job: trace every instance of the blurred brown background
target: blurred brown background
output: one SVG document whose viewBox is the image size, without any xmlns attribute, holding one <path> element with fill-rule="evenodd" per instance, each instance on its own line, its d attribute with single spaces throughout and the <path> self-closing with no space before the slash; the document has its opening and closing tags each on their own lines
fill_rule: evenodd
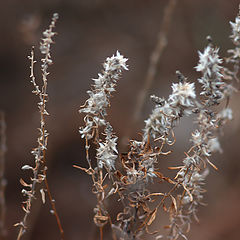
<svg viewBox="0 0 240 240">
<path fill-rule="evenodd" d="M 151 111 L 152 104 L 147 98 L 141 116 L 136 122 L 133 118 L 137 96 L 143 85 L 148 67 L 150 55 L 155 46 L 167 0 L 60 0 L 43 0 L 39 1 L 29 0 L 1 1 L 0 16 L 0 27 L 1 31 L 0 46 L 0 108 L 6 112 L 7 134 L 6 176 L 8 183 L 6 190 L 7 211 L 6 224 L 8 231 L 8 239 L 16 239 L 17 229 L 12 226 L 24 216 L 21 207 L 22 196 L 19 178 L 28 179 L 28 174 L 21 170 L 22 165 L 33 163 L 33 157 L 30 153 L 31 149 L 36 146 L 37 132 L 39 117 L 36 104 L 38 100 L 31 92 L 32 88 L 29 78 L 29 61 L 27 57 L 33 44 L 37 47 L 42 31 L 46 29 L 54 12 L 58 12 L 60 16 L 56 30 L 58 32 L 52 52 L 54 64 L 50 67 L 49 86 L 48 90 L 50 98 L 48 105 L 50 116 L 47 121 L 47 127 L 50 134 L 47 155 L 49 167 L 48 174 L 51 187 L 64 228 L 66 239 L 98 239 L 98 233 L 92 221 L 95 198 L 91 192 L 91 181 L 89 176 L 73 168 L 73 164 L 85 165 L 84 144 L 78 133 L 78 128 L 82 123 L 82 117 L 78 113 L 79 106 L 83 104 L 87 97 L 86 90 L 90 89 L 91 79 L 97 76 L 106 57 L 110 56 L 118 50 L 128 58 L 129 71 L 124 73 L 112 100 L 112 106 L 109 112 L 109 118 L 119 139 L 119 147 L 124 152 L 126 139 L 137 137 L 144 125 L 143 121 Z M 225 55 L 226 50 L 233 46 L 228 38 L 230 31 L 229 22 L 234 20 L 238 10 L 239 0 L 178 0 L 169 33 L 168 44 L 159 63 L 155 80 L 148 95 L 168 96 L 171 91 L 171 83 L 176 80 L 174 71 L 179 70 L 191 81 L 196 81 L 198 76 L 193 68 L 197 64 L 198 58 L 197 50 L 203 50 L 206 43 L 205 37 L 210 34 L 217 46 L 221 46 L 220 54 Z M 225 129 L 221 142 L 225 153 L 214 155 L 213 162 L 221 169 L 217 172 L 212 169 L 207 179 L 205 199 L 209 206 L 200 208 L 199 215 L 200 223 L 193 223 L 188 239 L 201 240 L 220 240 L 224 239 L 235 240 L 240 239 L 240 157 L 239 150 L 240 122 L 239 95 L 235 94 L 230 104 L 234 111 L 234 119 Z M 58 230 L 54 217 L 50 215 L 48 203 L 41 207 L 39 195 L 33 206 L 30 231 L 26 234 L 24 239 L 32 240 L 47 239 L 59 239 Z M 162 172 L 169 173 L 166 167 L 176 164 L 180 164 L 184 156 L 183 152 L 190 146 L 189 136 L 194 127 L 190 120 L 183 120 L 176 130 L 177 141 L 173 149 L 174 153 L 161 162 Z M 160 216 L 154 226 L 156 230 L 163 221 Z M 104 239 L 110 239 L 107 228 Z"/>
</svg>

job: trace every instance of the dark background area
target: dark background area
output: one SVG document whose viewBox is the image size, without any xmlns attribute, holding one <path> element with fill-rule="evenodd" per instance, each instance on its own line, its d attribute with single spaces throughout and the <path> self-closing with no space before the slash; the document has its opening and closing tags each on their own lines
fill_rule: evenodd
<svg viewBox="0 0 240 240">
<path fill-rule="evenodd" d="M 21 0 L 1 1 L 0 18 L 1 37 L 0 42 L 0 109 L 6 113 L 7 133 L 6 178 L 8 182 L 6 190 L 7 211 L 6 215 L 7 239 L 16 239 L 17 229 L 12 226 L 24 216 L 20 204 L 24 199 L 21 193 L 20 178 L 28 180 L 29 174 L 20 168 L 26 164 L 32 164 L 34 159 L 30 152 L 36 144 L 39 115 L 37 109 L 37 97 L 31 93 L 32 87 L 29 77 L 29 62 L 27 58 L 33 44 L 38 48 L 42 32 L 46 29 L 54 12 L 58 12 L 60 16 L 56 29 L 58 33 L 52 51 L 53 64 L 50 68 L 48 91 L 49 95 L 47 127 L 50 134 L 47 155 L 49 181 L 65 231 L 66 239 L 99 239 L 98 231 L 92 221 L 94 207 L 96 203 L 95 197 L 91 192 L 91 180 L 88 175 L 72 167 L 73 163 L 86 167 L 84 143 L 78 132 L 78 128 L 83 122 L 78 110 L 88 97 L 86 91 L 90 88 L 91 78 L 95 78 L 102 68 L 102 64 L 107 56 L 110 56 L 118 50 L 128 59 L 129 71 L 124 73 L 115 92 L 109 112 L 109 119 L 119 139 L 120 152 L 125 150 L 127 139 L 138 138 L 146 118 L 151 111 L 152 103 L 146 99 L 141 116 L 136 122 L 133 118 L 137 97 L 144 83 L 150 56 L 155 46 L 167 0 L 124 0 L 120 1 L 110 0 L 43 0 L 39 1 Z M 211 35 L 216 45 L 220 47 L 220 53 L 223 57 L 228 49 L 233 47 L 228 37 L 231 33 L 229 22 L 234 20 L 238 10 L 238 0 L 179 0 L 173 16 L 168 38 L 168 44 L 159 63 L 155 80 L 148 95 L 154 94 L 167 97 L 171 92 L 171 83 L 176 82 L 175 71 L 179 70 L 191 81 L 196 81 L 199 76 L 194 69 L 198 61 L 198 50 L 202 51 L 206 45 L 205 36 Z M 212 161 L 220 168 L 217 173 L 213 168 L 207 179 L 205 199 L 209 206 L 199 208 L 200 223 L 193 223 L 188 239 L 201 240 L 238 240 L 240 235 L 240 156 L 239 152 L 240 130 L 240 94 L 235 94 L 230 103 L 234 113 L 234 120 L 225 127 L 224 134 L 220 139 L 224 152 L 213 156 Z M 29 240 L 50 239 L 59 239 L 58 229 L 54 218 L 49 212 L 49 204 L 42 205 L 39 194 L 33 205 L 29 226 L 29 231 L 24 238 Z M 172 149 L 173 153 L 160 163 L 162 171 L 168 173 L 167 166 L 180 165 L 186 151 L 190 145 L 189 139 L 194 128 L 192 121 L 184 119 L 176 129 L 177 142 Z M 153 227 L 164 232 L 163 225 L 168 223 L 165 216 L 159 216 Z M 107 228 L 103 239 L 110 239 Z M 112 202 L 112 207 L 117 209 L 117 203 Z M 37 70 L 38 83 L 41 79 Z M 157 188 L 161 190 L 161 184 Z"/>
</svg>

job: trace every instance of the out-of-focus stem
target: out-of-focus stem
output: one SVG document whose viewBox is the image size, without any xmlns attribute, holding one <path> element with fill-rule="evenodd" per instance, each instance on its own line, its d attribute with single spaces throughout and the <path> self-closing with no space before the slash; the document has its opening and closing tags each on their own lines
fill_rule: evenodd
<svg viewBox="0 0 240 240">
<path fill-rule="evenodd" d="M 3 112 L 0 112 L 0 235 L 1 239 L 4 239 L 6 235 L 5 222 L 6 209 L 5 198 L 5 189 L 7 181 L 6 180 L 4 177 L 5 167 L 5 163 L 6 143 L 6 127 L 5 116 Z"/>
<path fill-rule="evenodd" d="M 157 72 L 157 66 L 163 53 L 163 52 L 167 45 L 167 37 L 169 30 L 172 18 L 173 13 L 177 2 L 177 0 L 169 0 L 169 1 L 166 7 L 165 6 L 162 22 L 158 36 L 158 40 L 154 50 L 153 51 L 150 57 L 150 61 L 148 70 L 146 76 L 144 85 L 138 96 L 136 109 L 134 114 L 134 118 L 135 120 L 139 119 L 147 93 L 151 87 Z"/>
</svg>

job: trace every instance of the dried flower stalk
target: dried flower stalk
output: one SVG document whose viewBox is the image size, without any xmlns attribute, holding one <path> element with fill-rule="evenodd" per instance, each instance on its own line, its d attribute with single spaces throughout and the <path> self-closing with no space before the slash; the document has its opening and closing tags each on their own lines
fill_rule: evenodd
<svg viewBox="0 0 240 240">
<path fill-rule="evenodd" d="M 125 58 L 117 51 L 112 57 L 108 57 L 103 65 L 104 69 L 102 73 L 98 75 L 98 79 L 93 79 L 94 83 L 92 90 L 88 91 L 89 98 L 79 111 L 85 113 L 86 115 L 84 119 L 85 122 L 85 126 L 80 128 L 79 132 L 86 142 L 86 158 L 89 165 L 89 169 L 86 169 L 76 166 L 75 167 L 79 168 L 91 175 L 93 183 L 93 191 L 96 195 L 97 199 L 97 204 L 94 210 L 95 214 L 94 219 L 95 224 L 100 228 L 100 238 L 103 239 L 102 229 L 108 222 L 112 223 L 110 216 L 105 206 L 104 200 L 110 196 L 115 190 L 110 190 L 106 195 L 104 182 L 108 174 L 113 179 L 113 172 L 115 169 L 115 162 L 117 158 L 118 151 L 117 150 L 117 137 L 114 135 L 112 126 L 110 124 L 106 119 L 107 113 L 106 109 L 110 104 L 109 100 L 121 75 L 122 70 L 128 70 L 126 63 L 127 59 Z M 90 147 L 89 140 L 93 140 L 97 148 L 97 152 L 96 156 L 97 160 L 97 165 L 94 169 L 92 162 L 89 156 L 89 151 Z M 101 139 L 101 135 L 105 135 L 105 139 Z M 105 168 L 106 173 L 103 172 Z"/>
<path fill-rule="evenodd" d="M 23 195 L 27 196 L 27 200 L 23 202 L 23 206 L 22 207 L 25 213 L 23 220 L 19 223 L 15 224 L 15 226 L 20 226 L 19 233 L 17 239 L 19 240 L 25 232 L 27 228 L 26 223 L 31 210 L 32 202 L 36 197 L 36 185 L 43 182 L 45 186 L 43 189 L 39 189 L 41 194 L 43 203 L 45 203 L 45 192 L 47 192 L 50 202 L 52 208 L 51 212 L 55 215 L 61 236 L 61 239 L 64 239 L 64 234 L 58 214 L 56 210 L 55 201 L 52 197 L 47 179 L 47 170 L 46 155 L 48 136 L 49 134 L 46 128 L 45 116 L 49 115 L 46 109 L 46 104 L 48 100 L 47 86 L 48 76 L 49 75 L 48 68 L 52 63 L 50 52 L 53 41 L 52 38 L 57 34 L 53 30 L 54 27 L 58 18 L 58 14 L 54 13 L 51 23 L 46 31 L 43 32 L 43 36 L 42 40 L 40 44 L 40 50 L 44 57 L 41 59 L 42 85 L 41 87 L 36 83 L 34 73 L 34 65 L 36 62 L 34 58 L 34 47 L 32 50 L 29 59 L 31 63 L 30 68 L 31 72 L 30 74 L 31 82 L 34 87 L 33 93 L 38 96 L 40 100 L 38 104 L 40 115 L 40 124 L 38 141 L 38 146 L 32 150 L 35 160 L 35 166 L 24 165 L 22 168 L 24 170 L 31 170 L 33 173 L 33 178 L 31 178 L 31 183 L 27 183 L 22 179 L 20 179 L 20 183 L 25 187 L 22 191 Z"/>
</svg>

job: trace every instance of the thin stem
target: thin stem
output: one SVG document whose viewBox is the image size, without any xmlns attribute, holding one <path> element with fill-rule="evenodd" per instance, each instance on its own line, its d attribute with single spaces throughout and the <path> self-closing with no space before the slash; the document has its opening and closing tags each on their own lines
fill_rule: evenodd
<svg viewBox="0 0 240 240">
<path fill-rule="evenodd" d="M 161 26 L 160 31 L 158 35 L 158 39 L 157 44 L 150 57 L 150 61 L 149 66 L 145 80 L 144 85 L 138 96 L 138 99 L 135 113 L 134 114 L 134 118 L 135 120 L 139 119 L 146 96 L 150 89 L 155 78 L 157 71 L 157 66 L 165 49 L 167 45 L 167 37 L 169 30 L 175 6 L 176 6 L 177 0 L 169 0 L 168 4 L 167 5 L 164 10 L 164 13 Z"/>
<path fill-rule="evenodd" d="M 98 228 L 100 229 L 100 240 L 103 240 L 103 227 Z"/>
<path fill-rule="evenodd" d="M 45 111 L 46 113 L 45 105 L 47 101 L 46 99 L 47 93 L 47 78 L 48 72 L 47 74 L 48 61 L 50 54 L 50 47 L 45 55 L 45 59 L 43 60 L 42 71 L 43 78 L 42 99 L 43 104 L 40 111 L 41 115 L 41 123 L 43 135 L 43 141 L 42 139 L 43 144 L 47 143 L 47 137 L 45 134 Z M 43 152 L 43 159 L 42 159 L 44 167 L 43 169 L 44 181 L 50 203 L 55 217 L 57 222 L 61 237 L 62 240 L 64 239 L 64 233 L 57 210 L 55 205 L 55 201 L 52 196 L 48 182 L 47 178 L 47 174 L 46 157 L 46 148 L 44 148 L 42 154 Z"/>
<path fill-rule="evenodd" d="M 64 234 L 63 227 L 62 227 L 60 219 L 56 209 L 55 202 L 55 201 L 52 197 L 48 183 L 46 176 L 44 180 L 44 181 L 47 191 L 51 206 L 57 222 L 59 230 L 61 235 L 61 239 L 64 240 Z"/>
</svg>

